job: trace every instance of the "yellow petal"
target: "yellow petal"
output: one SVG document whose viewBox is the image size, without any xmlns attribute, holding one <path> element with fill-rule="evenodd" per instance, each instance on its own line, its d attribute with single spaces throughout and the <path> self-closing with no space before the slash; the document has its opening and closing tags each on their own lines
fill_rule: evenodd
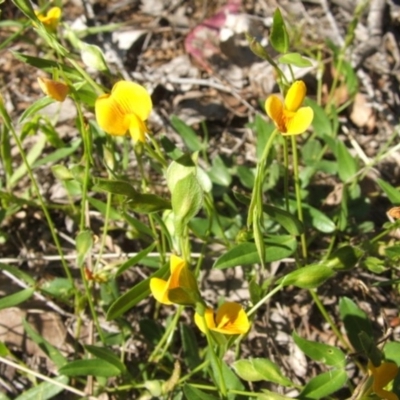
<svg viewBox="0 0 400 400">
<path fill-rule="evenodd" d="M 244 334 L 249 330 L 250 326 L 247 316 L 241 305 L 237 303 L 233 302 L 226 302 L 220 306 L 217 312 L 216 319 L 216 328 L 212 330 L 214 330 L 226 334 Z"/>
<path fill-rule="evenodd" d="M 96 119 L 98 124 L 103 130 L 109 134 L 114 135 L 125 135 L 129 128 L 130 124 L 130 117 L 121 112 L 120 107 L 111 95 L 105 94 L 98 97 L 95 103 L 95 109 Z"/>
<path fill-rule="evenodd" d="M 282 102 L 280 98 L 276 95 L 272 95 L 267 98 L 267 99 L 265 103 L 265 109 L 268 116 L 269 116 L 276 126 L 281 132 L 286 130 L 283 119 L 283 111 L 284 107 Z"/>
<path fill-rule="evenodd" d="M 58 25 L 59 21 L 61 17 L 61 9 L 58 7 L 52 7 L 47 13 L 46 15 L 40 14 L 36 11 L 35 13 L 40 21 L 45 25 L 45 27 L 53 31 L 55 31 Z"/>
<path fill-rule="evenodd" d="M 169 281 L 169 289 L 175 288 L 180 286 L 180 276 L 182 269 L 186 267 L 186 262 L 182 259 L 179 257 L 175 255 L 171 255 L 170 262 L 170 267 L 171 275 Z"/>
<path fill-rule="evenodd" d="M 147 131 L 147 128 L 145 123 L 136 116 L 137 115 L 132 114 L 130 117 L 129 132 L 134 142 L 145 142 L 145 135 Z"/>
<path fill-rule="evenodd" d="M 380 366 L 374 367 L 370 362 L 368 367 L 372 374 L 374 379 L 373 386 L 373 390 L 375 394 L 379 396 L 383 399 L 392 400 L 398 400 L 398 396 L 392 392 L 384 389 L 384 387 L 396 377 L 399 369 L 395 363 L 391 362 L 383 362 Z"/>
<path fill-rule="evenodd" d="M 45 94 L 57 101 L 62 102 L 64 101 L 66 97 L 69 92 L 69 86 L 64 83 L 45 78 L 39 77 L 38 78 L 38 82 L 41 89 Z"/>
<path fill-rule="evenodd" d="M 120 107 L 123 114 L 134 114 L 142 121 L 146 121 L 152 109 L 152 101 L 150 95 L 144 87 L 134 82 L 126 81 L 119 81 L 114 86 L 111 94 Z"/>
<path fill-rule="evenodd" d="M 285 97 L 285 108 L 290 111 L 297 111 L 301 105 L 304 100 L 306 93 L 306 86 L 303 81 L 299 80 L 294 82 L 289 89 Z"/>
<path fill-rule="evenodd" d="M 169 305 L 173 303 L 168 299 L 168 282 L 159 278 L 151 278 L 150 283 L 150 288 L 151 292 L 156 300 L 161 303 L 164 304 Z"/>
<path fill-rule="evenodd" d="M 206 333 L 206 329 L 204 324 L 204 320 L 207 325 L 208 329 L 214 330 L 215 328 L 214 314 L 212 309 L 208 308 L 207 307 L 204 314 L 204 318 L 202 317 L 196 312 L 194 317 L 195 323 L 200 330 L 204 333 Z"/>
<path fill-rule="evenodd" d="M 52 19 L 60 19 L 61 15 L 61 9 L 58 7 L 52 7 L 47 13 L 47 18 Z"/>
<path fill-rule="evenodd" d="M 295 135 L 300 134 L 304 132 L 308 129 L 312 122 L 314 114 L 311 107 L 303 107 L 296 111 L 292 117 L 287 119 L 286 124 L 286 132 L 283 132 L 283 134 L 290 135 Z"/>
</svg>

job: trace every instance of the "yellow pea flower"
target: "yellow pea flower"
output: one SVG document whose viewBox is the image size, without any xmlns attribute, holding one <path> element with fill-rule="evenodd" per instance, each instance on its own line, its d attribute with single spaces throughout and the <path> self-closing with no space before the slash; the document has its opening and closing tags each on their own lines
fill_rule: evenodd
<svg viewBox="0 0 400 400">
<path fill-rule="evenodd" d="M 395 378 L 398 372 L 399 368 L 396 364 L 392 362 L 384 361 L 376 368 L 370 361 L 368 364 L 368 369 L 373 378 L 373 384 L 372 389 L 374 393 L 382 399 L 391 400 L 399 400 L 397 395 L 391 391 L 385 390 L 385 386 Z"/>
<path fill-rule="evenodd" d="M 57 29 L 59 22 L 61 18 L 61 9 L 58 7 L 53 7 L 48 10 L 47 14 L 40 14 L 39 12 L 35 11 L 35 15 L 36 14 L 38 18 L 49 31 L 55 32 Z"/>
<path fill-rule="evenodd" d="M 104 94 L 98 97 L 95 103 L 95 112 L 98 125 L 108 134 L 120 136 L 129 132 L 134 141 L 145 142 L 145 135 L 148 131 L 145 122 L 149 116 L 152 109 L 152 101 L 150 95 L 144 87 L 136 83 L 122 80 L 118 82 L 114 85 L 110 94 Z"/>
<path fill-rule="evenodd" d="M 283 103 L 280 97 L 276 95 L 272 95 L 268 97 L 265 103 L 265 109 L 267 114 L 273 121 L 278 130 L 284 135 L 296 135 L 305 132 L 312 122 L 314 114 L 311 107 L 300 107 L 304 100 L 306 93 L 306 87 L 303 81 L 299 80 L 294 82 L 289 89 Z"/>
<path fill-rule="evenodd" d="M 38 82 L 41 89 L 44 93 L 53 99 L 60 102 L 63 102 L 69 92 L 69 86 L 64 83 L 46 78 L 38 77 Z"/>
<path fill-rule="evenodd" d="M 204 323 L 205 322 L 209 330 L 221 333 L 227 335 L 245 334 L 250 329 L 250 324 L 247 316 L 244 310 L 240 304 L 233 302 L 224 302 L 218 309 L 215 317 L 212 309 L 208 308 L 205 310 L 204 319 L 196 312 L 195 315 L 195 322 L 199 329 L 205 334 L 206 330 Z"/>
<path fill-rule="evenodd" d="M 150 281 L 150 290 L 157 301 L 163 304 L 170 305 L 175 303 L 178 304 L 193 304 L 200 298 L 197 283 L 192 273 L 189 269 L 185 261 L 176 255 L 172 255 L 170 261 L 170 269 L 171 273 L 168 281 L 158 278 L 152 278 Z"/>
</svg>

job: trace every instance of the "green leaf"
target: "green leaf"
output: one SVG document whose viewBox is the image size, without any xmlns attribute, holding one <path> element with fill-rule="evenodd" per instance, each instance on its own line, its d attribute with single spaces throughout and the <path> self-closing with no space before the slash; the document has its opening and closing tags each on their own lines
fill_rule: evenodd
<svg viewBox="0 0 400 400">
<path fill-rule="evenodd" d="M 124 195 L 129 197 L 134 198 L 138 193 L 128 182 L 124 181 L 104 179 L 96 179 L 95 185 L 93 190 L 99 191 L 103 191 L 119 195 Z"/>
<path fill-rule="evenodd" d="M 400 365 L 400 342 L 389 342 L 384 345 L 383 351 L 385 358 L 385 360 L 394 362 L 398 365 Z"/>
<path fill-rule="evenodd" d="M 305 289 L 310 289 L 318 287 L 323 284 L 326 280 L 335 275 L 335 271 L 322 264 L 318 264 L 314 265 L 309 265 L 298 269 L 286 275 L 276 282 L 285 286 L 294 285 L 294 286 Z"/>
<path fill-rule="evenodd" d="M 233 367 L 240 378 L 251 382 L 264 380 L 265 381 L 273 382 L 283 386 L 293 386 L 293 383 L 289 379 L 284 376 L 277 365 L 268 359 L 264 358 L 254 358 L 247 360 L 239 360 L 233 363 Z"/>
<path fill-rule="evenodd" d="M 32 166 L 42 153 L 46 142 L 46 137 L 43 135 L 39 135 L 35 143 L 30 149 L 26 157 L 29 165 Z M 14 186 L 21 178 L 27 175 L 27 166 L 23 162 L 14 172 L 10 179 L 10 185 Z"/>
<path fill-rule="evenodd" d="M 342 270 L 349 270 L 355 267 L 364 253 L 362 250 L 354 246 L 346 245 L 334 251 L 329 257 L 325 264 L 329 267 L 337 271 Z"/>
<path fill-rule="evenodd" d="M 180 323 L 180 333 L 182 341 L 183 354 L 186 365 L 192 370 L 196 368 L 197 366 L 201 364 L 201 359 L 199 355 L 200 353 L 196 336 L 193 331 L 191 327 L 183 323 Z"/>
<path fill-rule="evenodd" d="M 42 284 L 40 286 L 40 290 L 46 294 L 54 297 L 61 300 L 66 301 L 71 298 L 74 294 L 74 289 L 73 282 L 66 278 L 56 278 L 47 280 Z"/>
<path fill-rule="evenodd" d="M 107 312 L 106 320 L 112 320 L 117 318 L 144 299 L 150 295 L 149 282 L 152 277 L 164 278 L 167 276 L 169 269 L 169 265 L 167 264 L 161 268 L 154 273 L 148 278 L 142 281 L 129 290 L 121 296 L 113 303 L 111 305 Z"/>
<path fill-rule="evenodd" d="M 362 331 L 358 335 L 360 343 L 364 350 L 364 354 L 366 355 L 369 360 L 371 360 L 372 364 L 377 367 L 381 364 L 382 360 L 382 352 L 377 346 L 373 337 L 367 335 L 367 333 Z"/>
<path fill-rule="evenodd" d="M 293 398 L 282 395 L 279 394 L 265 389 L 261 389 L 263 393 L 258 394 L 257 396 L 257 400 L 293 400 Z"/>
<path fill-rule="evenodd" d="M 349 340 L 356 352 L 364 353 L 364 349 L 360 340 L 359 335 L 360 332 L 365 332 L 369 337 L 374 337 L 372 330 L 371 323 L 366 314 L 350 299 L 346 297 L 342 297 L 339 302 L 339 309 L 340 315 L 345 327 L 347 334 Z"/>
<path fill-rule="evenodd" d="M 28 335 L 55 364 L 57 368 L 60 368 L 67 363 L 67 359 L 62 355 L 62 353 L 45 339 L 32 328 L 26 320 L 23 320 L 22 322 L 25 331 Z"/>
<path fill-rule="evenodd" d="M 216 260 L 213 266 L 213 268 L 223 269 L 230 268 L 240 265 L 249 265 L 259 263 L 260 261 L 256 246 L 253 242 L 243 242 L 230 249 Z M 278 236 L 270 237 L 265 240 L 265 262 L 270 262 L 279 260 L 290 256 L 295 251 L 297 243 L 294 237 L 287 235 Z"/>
<path fill-rule="evenodd" d="M 22 114 L 19 119 L 19 123 L 21 123 L 27 118 L 32 115 L 34 115 L 47 106 L 52 103 L 55 102 L 52 98 L 45 96 L 47 97 L 43 97 L 36 101 L 27 108 Z"/>
<path fill-rule="evenodd" d="M 378 178 L 376 181 L 380 187 L 385 193 L 391 202 L 391 203 L 396 204 L 400 204 L 400 191 L 396 188 L 381 179 Z"/>
<path fill-rule="evenodd" d="M 146 194 L 136 193 L 135 196 L 129 198 L 129 200 L 125 203 L 128 207 L 138 213 L 145 213 L 145 214 L 157 212 L 169 209 L 171 209 L 171 203 L 168 201 L 156 195 L 152 194 Z"/>
<path fill-rule="evenodd" d="M 113 377 L 121 374 L 121 370 L 114 365 L 108 362 L 101 359 L 85 359 L 81 360 L 72 361 L 67 364 L 59 369 L 59 373 L 69 376 L 88 376 L 88 375 L 104 377 Z"/>
<path fill-rule="evenodd" d="M 117 277 L 131 267 L 137 264 L 145 257 L 155 248 L 156 244 L 155 242 L 149 246 L 145 249 L 139 252 L 136 256 L 132 257 L 122 264 L 118 269 L 115 275 L 115 277 Z"/>
<path fill-rule="evenodd" d="M 331 233 L 335 231 L 336 227 L 335 223 L 324 213 L 317 209 L 308 205 L 303 203 L 303 209 L 305 218 L 309 220 L 314 228 L 324 233 Z"/>
<path fill-rule="evenodd" d="M 270 35 L 269 37 L 271 44 L 276 51 L 283 54 L 288 52 L 289 44 L 289 39 L 285 24 L 280 11 L 278 7 L 274 13 L 273 18 L 273 22 Z"/>
<path fill-rule="evenodd" d="M 348 379 L 346 371 L 343 369 L 338 369 L 323 373 L 310 380 L 305 386 L 297 399 L 302 400 L 310 400 L 312 399 L 319 400 L 326 397 L 342 388 L 344 386 Z"/>
<path fill-rule="evenodd" d="M 306 97 L 304 104 L 312 108 L 314 112 L 314 116 L 313 120 L 312 125 L 318 137 L 323 138 L 325 134 L 329 137 L 334 137 L 334 132 L 331 120 L 329 118 L 324 109 L 320 106 L 314 101 Z"/>
<path fill-rule="evenodd" d="M 23 290 L 22 290 L 13 294 L 3 297 L 0 300 L 0 310 L 3 309 L 13 307 L 22 303 L 27 300 L 32 296 L 34 292 L 34 288 L 28 288 Z"/>
<path fill-rule="evenodd" d="M 189 175 L 196 175 L 196 166 L 190 154 L 184 154 L 178 159 L 172 162 L 169 166 L 166 173 L 167 184 L 171 194 L 174 190 L 175 186 L 177 182 Z"/>
<path fill-rule="evenodd" d="M 213 160 L 212 163 L 212 167 L 208 172 L 208 174 L 212 181 L 213 182 L 219 185 L 227 187 L 231 184 L 232 180 L 231 174 L 230 174 L 228 169 L 225 165 L 224 161 L 221 157 L 217 155 Z"/>
<path fill-rule="evenodd" d="M 19 396 L 14 398 L 14 400 L 46 400 L 55 398 L 57 395 L 66 389 L 62 386 L 57 385 L 57 383 L 64 385 L 68 385 L 69 381 L 68 376 L 56 376 L 58 377 L 52 378 L 52 382 L 45 381 L 25 391 Z"/>
<path fill-rule="evenodd" d="M 77 265 L 82 268 L 83 262 L 84 264 L 86 258 L 90 252 L 93 246 L 93 239 L 92 232 L 89 230 L 80 231 L 76 238 L 77 261 Z"/>
<path fill-rule="evenodd" d="M 358 165 L 355 157 L 351 155 L 349 151 L 345 145 L 342 141 L 337 141 L 336 146 L 337 146 L 337 150 L 338 172 L 340 179 L 345 183 L 350 180 L 354 177 L 358 170 Z"/>
<path fill-rule="evenodd" d="M 185 396 L 185 399 L 196 400 L 217 400 L 221 397 L 215 397 L 195 387 L 190 385 L 191 384 L 185 384 L 183 388 L 183 392 Z"/>
<path fill-rule="evenodd" d="M 174 128 L 180 135 L 184 141 L 189 150 L 194 152 L 202 150 L 204 146 L 199 139 L 195 131 L 183 121 L 178 117 L 176 115 L 172 115 L 170 119 L 171 124 Z"/>
<path fill-rule="evenodd" d="M 294 235 L 301 235 L 304 231 L 304 227 L 300 220 L 296 217 L 291 214 L 287 211 L 270 205 L 263 205 L 263 211 L 272 219 L 281 225 L 289 234 Z"/>
<path fill-rule="evenodd" d="M 99 359 L 103 360 L 112 365 L 116 368 L 122 373 L 126 373 L 127 371 L 126 366 L 122 363 L 120 359 L 113 351 L 109 349 L 104 347 L 100 347 L 92 345 L 84 345 L 85 349 L 90 353 Z"/>
<path fill-rule="evenodd" d="M 296 52 L 292 53 L 288 53 L 280 57 L 279 58 L 279 62 L 283 64 L 286 64 L 301 68 L 312 67 L 313 65 L 311 61 L 300 54 Z"/>
<path fill-rule="evenodd" d="M 35 285 L 37 281 L 28 274 L 19 268 L 9 265 L 1 263 L 0 264 L 0 270 L 4 270 L 8 272 L 17 278 L 23 281 L 27 284 L 31 286 Z"/>
<path fill-rule="evenodd" d="M 181 237 L 191 219 L 198 213 L 202 206 L 203 202 L 203 191 L 195 175 L 191 174 L 175 183 L 171 198 L 172 209 L 174 214 L 174 221 L 176 234 Z"/>
<path fill-rule="evenodd" d="M 69 156 L 75 152 L 81 145 L 82 141 L 79 139 L 73 141 L 70 146 L 67 146 L 56 150 L 47 156 L 44 157 L 38 160 L 34 163 L 32 167 L 35 168 L 44 165 L 48 163 L 54 163 Z"/>
<path fill-rule="evenodd" d="M 295 331 L 292 335 L 294 341 L 297 345 L 307 356 L 316 361 L 321 362 L 326 365 L 332 366 L 338 368 L 345 368 L 345 355 L 339 348 L 322 343 L 307 340 L 299 337 Z"/>
</svg>

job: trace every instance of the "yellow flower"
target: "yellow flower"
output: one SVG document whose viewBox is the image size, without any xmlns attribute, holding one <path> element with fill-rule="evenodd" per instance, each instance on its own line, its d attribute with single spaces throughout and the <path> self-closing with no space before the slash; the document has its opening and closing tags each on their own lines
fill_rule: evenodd
<svg viewBox="0 0 400 400">
<path fill-rule="evenodd" d="M 185 261 L 178 256 L 172 255 L 170 261 L 170 268 L 171 274 L 168 281 L 158 278 L 152 278 L 150 281 L 150 289 L 156 300 L 163 304 L 170 305 L 175 303 L 180 304 L 194 304 L 199 298 L 199 294 L 197 284 L 192 272 L 189 269 Z"/>
<path fill-rule="evenodd" d="M 148 132 L 145 122 L 149 116 L 152 109 L 152 101 L 150 96 L 144 87 L 136 83 L 127 81 L 119 81 L 114 85 L 110 94 L 105 94 L 98 97 L 95 104 L 95 112 L 97 121 L 100 127 L 106 132 L 112 135 L 124 135 L 129 132 L 134 141 L 144 142 L 146 132 Z"/>
<path fill-rule="evenodd" d="M 275 125 L 282 134 L 287 135 L 296 135 L 305 132 L 312 122 L 314 114 L 312 109 L 309 107 L 300 107 L 304 100 L 306 93 L 306 87 L 303 81 L 298 80 L 293 83 L 286 94 L 284 102 L 276 95 L 272 95 L 268 97 L 265 103 L 265 109 L 267 114 L 273 121 Z"/>
<path fill-rule="evenodd" d="M 217 311 L 215 318 L 213 310 L 209 308 L 206 309 L 204 315 L 204 320 L 196 311 L 195 316 L 195 322 L 199 329 L 204 333 L 207 332 L 204 323 L 205 322 L 209 330 L 221 333 L 227 335 L 245 334 L 250 329 L 250 323 L 244 310 L 240 304 L 233 302 L 226 302 L 221 305 Z"/>
<path fill-rule="evenodd" d="M 38 78 L 38 82 L 41 89 L 44 93 L 53 99 L 60 102 L 63 102 L 69 92 L 69 86 L 64 83 L 45 78 L 39 77 Z"/>
<path fill-rule="evenodd" d="M 384 361 L 376 368 L 370 361 L 368 364 L 368 368 L 370 373 L 373 377 L 373 392 L 382 399 L 391 400 L 399 400 L 397 395 L 390 391 L 384 389 L 389 382 L 393 380 L 396 376 L 398 372 L 399 368 L 395 363 L 391 362 Z"/>
<path fill-rule="evenodd" d="M 35 12 L 38 18 L 48 30 L 53 32 L 57 29 L 61 16 L 61 9 L 58 7 L 53 7 L 49 9 L 49 10 L 46 15 L 40 13 L 36 11 Z"/>
</svg>

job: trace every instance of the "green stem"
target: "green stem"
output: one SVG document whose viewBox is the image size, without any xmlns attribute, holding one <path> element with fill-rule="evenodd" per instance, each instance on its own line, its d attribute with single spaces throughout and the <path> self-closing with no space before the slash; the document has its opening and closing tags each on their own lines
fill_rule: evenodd
<svg viewBox="0 0 400 400">
<path fill-rule="evenodd" d="M 247 316 L 249 316 L 249 317 L 253 314 L 270 298 L 276 293 L 284 287 L 281 285 L 277 285 L 276 287 L 267 294 L 257 303 L 247 312 Z"/>
<path fill-rule="evenodd" d="M 284 169 L 285 167 L 284 176 L 284 193 L 286 210 L 289 211 L 289 155 L 288 142 L 287 137 L 283 136 L 284 146 Z"/>
<path fill-rule="evenodd" d="M 304 221 L 303 214 L 301 194 L 301 190 L 299 174 L 299 164 L 297 148 L 296 137 L 294 134 L 291 138 L 292 139 L 292 143 L 293 165 L 293 169 L 295 189 L 296 198 L 298 215 L 299 220 L 302 222 Z M 301 240 L 302 252 L 303 260 L 307 260 L 308 255 L 307 254 L 307 244 L 305 232 L 300 235 Z"/>
<path fill-rule="evenodd" d="M 162 337 L 159 341 L 151 354 L 148 359 L 149 362 L 154 362 L 162 358 L 167 350 L 167 347 L 170 342 L 171 342 L 172 338 L 173 331 L 175 330 L 177 323 L 183 310 L 183 306 L 179 306 L 170 324 L 169 324 Z M 167 345 L 160 353 L 161 348 L 163 347 L 166 342 L 168 344 Z"/>
<path fill-rule="evenodd" d="M 66 276 L 73 288 L 75 288 L 70 270 L 68 266 L 64 257 L 63 251 L 59 240 L 52 220 L 47 207 L 43 198 L 41 194 L 32 170 L 30 166 L 23 148 L 22 143 L 14 128 L 10 118 L 4 106 L 4 102 L 0 94 L 0 113 L 3 119 L 4 124 L 11 133 L 16 143 L 22 159 L 25 166 L 33 187 L 42 209 L 49 227 L 51 235 L 60 256 L 60 259 Z"/>
</svg>

